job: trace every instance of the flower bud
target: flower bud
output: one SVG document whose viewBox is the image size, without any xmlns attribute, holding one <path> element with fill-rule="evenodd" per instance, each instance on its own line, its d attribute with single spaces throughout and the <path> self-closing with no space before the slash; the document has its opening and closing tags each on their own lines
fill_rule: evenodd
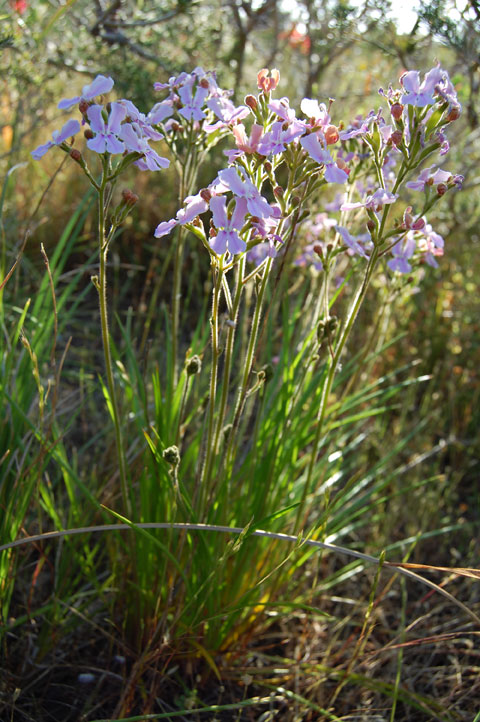
<svg viewBox="0 0 480 722">
<path fill-rule="evenodd" d="M 284 194 L 284 189 L 280 186 L 276 186 L 273 190 L 273 192 L 276 198 L 282 198 Z"/>
<path fill-rule="evenodd" d="M 333 316 L 326 320 L 326 330 L 328 334 L 329 334 L 333 333 L 336 329 L 338 325 L 338 318 L 337 316 Z"/>
<path fill-rule="evenodd" d="M 338 168 L 342 170 L 348 175 L 350 174 L 351 170 L 345 162 L 341 158 L 337 158 L 336 160 L 336 164 Z"/>
<path fill-rule="evenodd" d="M 313 250 L 319 257 L 322 260 L 324 257 L 323 249 L 321 245 L 317 243 L 313 246 Z"/>
<path fill-rule="evenodd" d="M 212 197 L 212 194 L 210 190 L 206 188 L 201 190 L 200 190 L 199 194 L 202 199 L 208 204 Z"/>
<path fill-rule="evenodd" d="M 373 232 L 376 228 L 376 226 L 375 222 L 371 219 L 369 219 L 366 224 L 367 228 L 369 232 Z"/>
<path fill-rule="evenodd" d="M 79 103 L 79 110 L 83 116 L 84 115 L 86 114 L 89 107 L 89 103 L 86 100 L 82 99 Z"/>
<path fill-rule="evenodd" d="M 452 106 L 449 111 L 446 117 L 447 122 L 452 122 L 456 120 L 460 117 L 460 107 L 458 106 Z"/>
<path fill-rule="evenodd" d="M 327 145 L 331 145 L 335 143 L 339 140 L 339 133 L 337 127 L 333 125 L 329 125 L 324 129 L 324 133 Z"/>
<path fill-rule="evenodd" d="M 258 103 L 257 99 L 252 95 L 246 95 L 244 103 L 254 111 L 257 109 Z"/>
<path fill-rule="evenodd" d="M 207 78 L 201 78 L 198 84 L 203 88 L 205 89 L 209 89 L 209 83 Z"/>
<path fill-rule="evenodd" d="M 392 117 L 396 120 L 400 120 L 402 116 L 404 107 L 402 104 L 398 103 L 394 103 L 391 107 L 390 109 Z"/>
<path fill-rule="evenodd" d="M 86 128 L 84 132 L 84 136 L 88 141 L 88 139 L 92 139 L 95 137 L 93 132 L 90 128 Z"/>
<path fill-rule="evenodd" d="M 444 183 L 439 183 L 437 186 L 437 192 L 438 196 L 442 196 L 447 192 L 448 188 L 448 186 Z"/>
<path fill-rule="evenodd" d="M 395 146 L 397 146 L 402 142 L 403 136 L 402 132 L 399 130 L 397 130 L 392 133 L 390 137 L 392 142 Z"/>
<path fill-rule="evenodd" d="M 73 147 L 70 151 L 70 157 L 75 161 L 79 163 L 82 161 L 82 156 L 79 150 L 74 148 Z"/>
<path fill-rule="evenodd" d="M 276 88 L 279 82 L 280 78 L 280 72 L 276 69 L 271 69 L 269 78 L 269 69 L 261 69 L 257 75 L 257 84 L 259 89 L 266 93 L 270 92 Z"/>
<path fill-rule="evenodd" d="M 270 161 L 265 161 L 264 164 L 264 168 L 268 175 L 269 174 L 272 172 L 272 163 L 271 165 Z"/>
<path fill-rule="evenodd" d="M 426 224 L 424 218 L 420 218 L 413 222 L 411 226 L 412 230 L 418 231 L 422 230 L 425 226 Z"/>
<path fill-rule="evenodd" d="M 196 375 L 201 371 L 202 363 L 201 359 L 198 355 L 194 355 L 187 360 L 185 364 L 185 369 L 188 376 Z"/>
<path fill-rule="evenodd" d="M 128 207 L 132 207 L 137 203 L 139 199 L 138 195 L 134 194 L 130 189 L 123 189 L 122 192 L 122 198 L 124 202 Z"/>
<path fill-rule="evenodd" d="M 162 457 L 165 461 L 173 466 L 178 466 L 180 462 L 180 454 L 179 450 L 177 446 L 173 445 L 165 449 L 162 453 Z"/>
<path fill-rule="evenodd" d="M 267 363 L 261 369 L 258 373 L 258 379 L 265 382 L 266 383 L 272 379 L 274 374 L 273 368 L 271 364 Z"/>
</svg>

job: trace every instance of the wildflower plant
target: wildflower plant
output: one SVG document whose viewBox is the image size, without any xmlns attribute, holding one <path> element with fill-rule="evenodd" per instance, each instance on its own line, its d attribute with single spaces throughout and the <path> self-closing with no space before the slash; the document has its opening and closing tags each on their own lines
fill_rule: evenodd
<svg viewBox="0 0 480 722">
<path fill-rule="evenodd" d="M 436 266 L 445 244 L 426 218 L 443 196 L 461 188 L 463 177 L 431 164 L 434 157 L 448 154 L 447 128 L 460 116 L 460 104 L 446 71 L 437 65 L 421 79 L 415 70 L 402 75 L 399 87 L 379 91 L 384 106 L 348 123 L 341 120 L 334 104 L 303 98 L 298 114 L 287 98 L 275 98 L 280 79 L 278 71 L 259 71 L 257 95 L 249 95 L 239 108 L 217 84 L 215 74 L 199 68 L 154 86 L 164 97 L 145 115 L 124 98 L 105 105 L 98 96 L 113 90 L 113 80 L 99 76 L 76 97 L 58 104 L 63 109 L 78 103 L 81 121 L 71 120 L 31 154 L 37 160 L 55 146 L 69 154 L 85 174 L 98 196 L 99 275 L 92 278 L 99 295 L 109 406 L 114 421 L 123 505 L 120 516 L 130 522 L 187 521 L 246 527 L 277 518 L 295 534 L 315 526 L 318 534 L 340 534 L 342 489 L 332 499 L 332 484 L 325 485 L 325 461 L 320 453 L 329 442 L 331 390 L 347 382 L 354 363 L 345 350 L 370 285 L 377 272 L 389 275 L 409 274 L 424 264 Z M 138 199 L 132 191 L 124 191 L 118 205 L 112 209 L 113 189 L 124 171 L 133 164 L 143 172 L 163 170 L 170 162 L 151 145 L 159 142 L 166 148 L 178 172 L 181 206 L 173 218 L 160 220 L 154 234 L 160 243 L 176 243 L 173 279 L 171 364 L 177 368 L 165 392 L 157 376 L 141 422 L 146 447 L 138 494 L 127 463 L 113 368 L 107 309 L 107 254 L 116 232 Z M 164 543 L 149 535 L 146 543 L 160 545 L 164 561 L 138 547 L 137 584 L 149 598 L 153 636 L 189 635 L 200 627 L 207 646 L 226 649 L 235 637 L 231 627 L 255 597 L 241 580 L 253 557 L 248 550 L 231 562 L 244 540 L 222 553 L 217 542 L 202 541 L 195 550 L 182 533 Z M 183 370 L 178 355 L 180 280 L 186 230 L 209 257 L 211 272 L 210 350 L 202 351 L 199 331 L 192 340 Z M 308 292 L 311 301 L 280 320 L 290 281 L 308 267 L 315 284 Z M 225 165 L 204 189 L 195 188 L 199 168 L 219 139 L 230 139 Z M 262 601 L 271 600 L 279 582 L 272 570 L 284 563 L 267 553 L 258 570 L 263 579 L 273 578 L 269 590 L 260 592 Z M 83 126 L 87 150 L 70 144 Z M 348 282 L 349 305 L 345 310 L 337 298 Z M 361 396 L 348 397 L 344 411 L 360 403 Z M 211 578 L 216 564 L 221 569 L 216 580 Z M 274 327 L 281 323 L 280 341 Z M 141 395 L 151 393 L 145 383 Z"/>
</svg>

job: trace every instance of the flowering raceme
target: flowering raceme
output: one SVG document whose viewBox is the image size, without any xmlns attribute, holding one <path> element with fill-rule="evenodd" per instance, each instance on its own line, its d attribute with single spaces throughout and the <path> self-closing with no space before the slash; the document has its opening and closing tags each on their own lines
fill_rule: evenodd
<svg viewBox="0 0 480 722">
<path fill-rule="evenodd" d="M 167 95 L 143 115 L 130 100 L 120 99 L 105 106 L 98 101 L 113 88 L 113 79 L 100 75 L 83 88 L 82 94 L 60 102 L 59 108 L 69 109 L 78 104 L 86 131 L 88 149 L 101 156 L 119 156 L 119 172 L 133 162 L 143 171 L 165 170 L 171 162 L 152 148 L 151 143 L 162 141 L 179 164 L 192 147 L 200 158 L 219 138 L 230 137 L 234 147 L 225 151 L 228 162 L 203 192 L 190 194 L 174 218 L 159 223 L 154 234 L 159 239 L 181 226 L 191 229 L 215 256 L 237 257 L 248 251 L 248 259 L 273 258 L 287 246 L 301 241 L 301 226 L 313 206 L 318 214 L 335 208 L 329 254 L 336 258 L 341 252 L 367 262 L 373 247 L 379 257 L 390 256 L 389 269 L 395 272 L 408 272 L 417 261 L 432 262 L 440 247 L 420 232 L 427 226 L 426 214 L 445 193 L 462 185 L 463 177 L 431 165 L 419 171 L 417 167 L 437 151 L 444 155 L 449 151 L 445 130 L 459 116 L 461 108 L 447 72 L 438 64 L 422 77 L 417 70 L 402 74 L 399 87 L 378 91 L 387 103 L 390 118 L 387 122 L 381 107 L 338 128 L 332 120 L 332 106 L 307 97 L 300 102 L 300 117 L 287 98 L 274 99 L 273 95 L 281 79 L 278 71 L 261 70 L 258 76 L 259 96 L 248 96 L 244 105 L 234 106 L 229 93 L 218 86 L 215 73 L 199 67 L 154 85 L 154 89 Z M 37 160 L 55 145 L 70 153 L 69 139 L 78 133 L 81 123 L 72 119 L 52 135 L 52 139 L 31 153 Z M 424 193 L 414 208 L 401 203 L 401 188 Z M 345 189 L 333 203 L 327 188 L 332 184 Z M 368 229 L 368 238 L 350 227 L 362 222 L 362 213 Z M 211 230 L 206 229 L 200 217 L 208 211 L 212 213 Z M 319 267 L 318 254 L 314 258 L 315 267 Z M 282 182 L 276 172 L 282 167 Z M 324 202 L 319 194 L 326 189 Z"/>
<path fill-rule="evenodd" d="M 225 151 L 230 167 L 220 171 L 209 187 L 211 200 L 198 204 L 199 215 L 211 209 L 213 230 L 208 234 L 199 218 L 195 222 L 195 232 L 216 255 L 236 256 L 248 250 L 250 260 L 274 256 L 281 250 L 285 236 L 300 237 L 300 220 L 296 208 L 300 194 L 312 204 L 313 190 L 329 184 L 343 185 L 346 191 L 335 204 L 341 216 L 333 221 L 335 228 L 331 253 L 337 256 L 341 249 L 357 258 L 368 260 L 370 249 L 376 248 L 379 256 L 390 255 L 392 259 L 388 266 L 394 272 L 410 272 L 412 263 L 423 259 L 432 264 L 433 255 L 440 253 L 419 234 L 426 224 L 424 215 L 447 190 L 461 186 L 463 178 L 432 166 L 421 171 L 417 179 L 405 180 L 413 174 L 421 161 L 429 157 L 441 145 L 441 153 L 449 151 L 444 129 L 452 120 L 452 106 L 459 112 L 460 106 L 447 73 L 438 65 L 421 79 L 417 70 L 402 75 L 399 89 L 379 92 L 387 100 L 392 120 L 387 122 L 381 108 L 371 111 L 365 119 L 358 118 L 342 132 L 332 123 L 331 108 L 315 99 L 304 98 L 299 106 L 305 118 L 298 118 L 287 97 L 275 100 L 272 95 L 280 80 L 277 72 L 260 71 L 258 82 L 260 96 L 248 96 L 238 115 L 231 114 L 227 129 L 232 135 L 236 149 Z M 400 215 L 409 220 L 396 226 L 386 224 L 390 207 L 401 205 L 400 192 L 402 185 L 412 190 L 437 189 L 437 198 L 427 197 L 417 210 L 401 208 Z M 160 223 L 155 232 L 156 237 L 164 236 L 177 225 L 192 227 L 194 206 L 189 200 L 185 209 L 170 221 Z M 218 199 L 224 194 L 231 195 L 235 210 L 241 198 L 246 201 L 246 213 L 242 229 L 232 216 L 225 216 L 228 202 Z M 350 221 L 357 224 L 362 208 L 367 214 L 368 233 L 355 236 L 345 225 L 347 211 L 357 211 Z M 295 196 L 290 180 L 278 183 L 276 169 L 286 165 L 289 169 L 289 179 L 297 179 Z M 258 220 L 274 225 L 276 233 L 258 235 Z M 277 199 L 281 218 L 273 220 L 273 207 L 268 199 L 273 196 Z M 190 106 L 197 95 L 190 91 L 179 95 Z M 171 92 L 187 78 L 182 77 L 168 84 Z M 249 136 L 245 120 L 245 112 L 253 116 Z M 315 253 L 312 261 L 316 267 L 323 266 Z M 334 208 L 327 196 L 323 209 Z M 261 241 L 268 242 L 268 248 L 261 250 Z M 370 174 L 364 172 L 369 160 Z M 381 225 L 383 237 L 377 235 Z M 356 172 L 362 163 L 362 174 Z M 226 242 L 227 226 L 230 242 Z"/>
</svg>

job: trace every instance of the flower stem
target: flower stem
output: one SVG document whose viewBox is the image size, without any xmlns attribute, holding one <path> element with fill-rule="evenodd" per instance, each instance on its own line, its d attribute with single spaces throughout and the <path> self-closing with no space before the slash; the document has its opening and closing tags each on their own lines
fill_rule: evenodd
<svg viewBox="0 0 480 722">
<path fill-rule="evenodd" d="M 321 440 L 328 403 L 333 382 L 342 352 L 353 326 L 364 299 L 379 256 L 379 248 L 375 247 L 370 257 L 362 284 L 358 289 L 351 305 L 334 352 L 331 358 L 322 391 L 318 413 L 314 439 L 307 472 L 307 476 L 297 514 L 294 530 L 298 533 L 302 520 L 308 494 L 312 492 L 312 479 L 318 453 L 318 448 Z"/>
<path fill-rule="evenodd" d="M 230 476 L 234 441 L 237 432 L 244 406 L 247 394 L 247 389 L 254 358 L 264 298 L 272 264 L 272 258 L 268 258 L 258 290 L 254 314 L 244 365 L 244 370 L 235 408 L 233 417 L 233 421 L 229 436 L 225 459 L 225 466 L 227 470 L 227 476 Z"/>
<path fill-rule="evenodd" d="M 211 465 L 214 452 L 214 427 L 217 385 L 218 365 L 218 361 L 220 353 L 219 342 L 219 303 L 223 279 L 223 268 L 220 260 L 220 264 L 214 270 L 214 286 L 212 304 L 211 329 L 212 359 L 209 396 L 206 446 L 205 453 L 205 457 L 200 478 L 200 509 L 202 509 L 207 496 L 207 491 L 205 485 Z"/>
<path fill-rule="evenodd" d="M 105 228 L 106 213 L 109 195 L 106 190 L 108 171 L 108 160 L 104 160 L 103 177 L 98 189 L 98 206 L 99 212 L 98 229 L 99 251 L 99 278 L 96 286 L 99 297 L 101 329 L 108 390 L 109 394 L 111 411 L 114 423 L 119 475 L 124 512 L 130 519 L 132 510 L 128 491 L 125 454 L 113 371 L 111 349 L 108 325 L 107 292 L 107 269 L 108 241 L 106 237 Z"/>
</svg>

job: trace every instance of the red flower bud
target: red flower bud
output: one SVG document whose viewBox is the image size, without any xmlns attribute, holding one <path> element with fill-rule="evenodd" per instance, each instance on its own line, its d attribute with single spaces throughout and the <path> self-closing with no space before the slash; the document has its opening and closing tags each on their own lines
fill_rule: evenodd
<svg viewBox="0 0 480 722">
<path fill-rule="evenodd" d="M 79 103 L 79 109 L 83 116 L 84 115 L 85 115 L 89 107 L 89 103 L 85 100 L 82 99 Z"/>
<path fill-rule="evenodd" d="M 412 222 L 411 229 L 417 231 L 418 231 L 422 230 L 425 226 L 426 224 L 424 219 L 422 218 L 418 218 L 413 224 Z"/>
<path fill-rule="evenodd" d="M 399 130 L 395 130 L 391 135 L 391 140 L 394 145 L 397 146 L 402 142 L 403 136 L 402 132 Z"/>
<path fill-rule="evenodd" d="M 79 150 L 74 148 L 70 150 L 70 156 L 74 161 L 79 162 L 82 160 L 82 156 Z"/>
<path fill-rule="evenodd" d="M 207 78 L 201 78 L 198 85 L 205 89 L 209 89 L 209 83 Z"/>
<path fill-rule="evenodd" d="M 207 189 L 201 189 L 199 193 L 200 197 L 207 203 L 211 200 L 212 196 L 211 190 Z"/>
<path fill-rule="evenodd" d="M 137 203 L 139 199 L 137 195 L 133 193 L 130 189 L 123 189 L 122 192 L 122 198 L 124 202 L 127 206 L 132 207 Z"/>
<path fill-rule="evenodd" d="M 404 107 L 402 104 L 398 103 L 394 103 L 391 107 L 390 109 L 392 117 L 396 120 L 400 120 L 402 116 Z"/>
<path fill-rule="evenodd" d="M 444 183 L 439 183 L 437 186 L 437 192 L 438 196 L 443 196 L 447 191 L 448 190 L 448 186 Z"/>
<path fill-rule="evenodd" d="M 451 122 L 457 120 L 460 116 L 460 108 L 457 106 L 453 106 L 449 111 L 446 118 L 447 122 Z"/>
<path fill-rule="evenodd" d="M 92 139 L 95 137 L 93 132 L 90 128 L 86 128 L 84 132 L 84 136 L 88 141 L 88 139 Z"/>
<path fill-rule="evenodd" d="M 258 102 L 254 95 L 247 95 L 245 98 L 245 104 L 253 110 L 255 111 L 258 105 Z"/>
</svg>

